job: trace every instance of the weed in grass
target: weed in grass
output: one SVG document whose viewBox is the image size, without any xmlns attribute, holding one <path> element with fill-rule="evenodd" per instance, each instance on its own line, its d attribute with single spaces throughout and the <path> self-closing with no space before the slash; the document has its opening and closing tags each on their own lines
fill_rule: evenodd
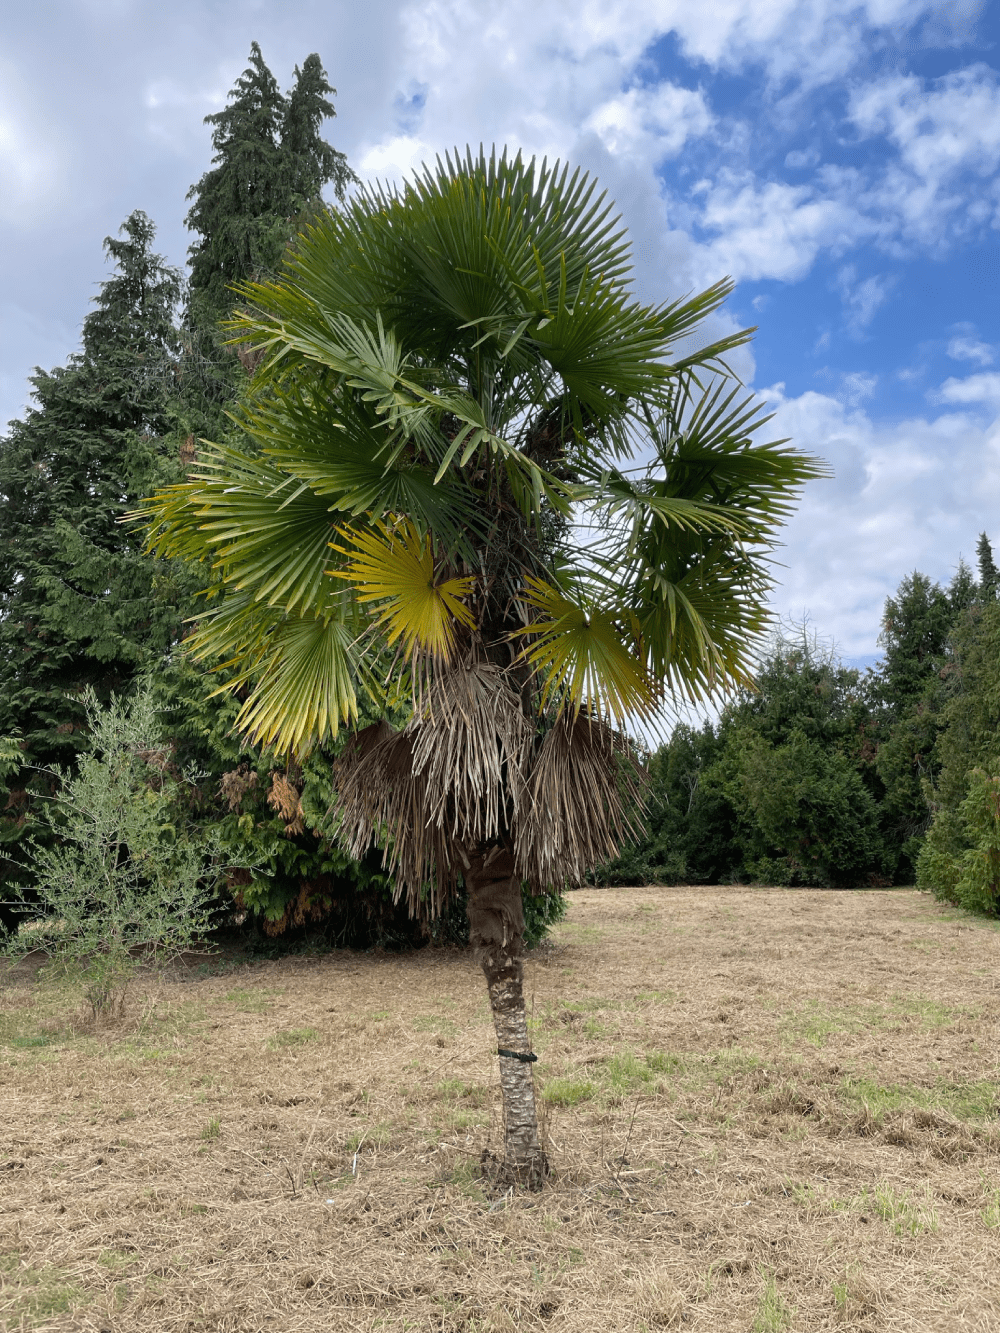
<svg viewBox="0 0 1000 1333">
<path fill-rule="evenodd" d="M 916 1018 L 927 1028 L 941 1028 L 951 1025 L 963 1017 L 975 1016 L 972 1011 L 957 1009 L 934 1000 L 917 997 L 896 995 L 892 1000 L 892 1008 L 899 1014 Z"/>
<path fill-rule="evenodd" d="M 480 1112 L 462 1110 L 451 1113 L 448 1118 L 448 1125 L 451 1130 L 462 1132 L 486 1123 L 486 1117 Z"/>
<path fill-rule="evenodd" d="M 752 1325 L 752 1333 L 785 1333 L 791 1326 L 793 1311 L 782 1298 L 774 1273 L 770 1273 L 766 1276 L 764 1289 L 761 1295 Z"/>
<path fill-rule="evenodd" d="M 799 1208 L 810 1210 L 820 1206 L 821 1200 L 815 1188 L 810 1183 L 797 1182 L 787 1179 L 783 1182 L 782 1189 L 786 1196 L 791 1198 Z"/>
<path fill-rule="evenodd" d="M 834 1281 L 832 1284 L 832 1292 L 835 1305 L 839 1315 L 846 1318 L 848 1314 L 850 1297 L 850 1288 L 846 1278 L 841 1282 Z"/>
<path fill-rule="evenodd" d="M 298 1046 L 318 1040 L 320 1035 L 315 1028 L 302 1028 L 300 1029 L 287 1029 L 274 1034 L 267 1042 L 268 1049 L 273 1050 Z"/>
<path fill-rule="evenodd" d="M 344 1150 L 349 1153 L 358 1153 L 363 1149 L 370 1151 L 385 1149 L 391 1143 L 391 1127 L 383 1124 L 376 1124 L 362 1131 L 358 1131 L 347 1138 L 344 1144 Z"/>
<path fill-rule="evenodd" d="M 488 1089 L 481 1085 L 472 1083 L 457 1078 L 442 1081 L 436 1085 L 435 1094 L 440 1100 L 461 1101 L 478 1106 L 484 1104 L 488 1097 Z"/>
<path fill-rule="evenodd" d="M 109 1269 L 115 1270 L 127 1267 L 133 1262 L 134 1256 L 130 1253 L 112 1248 L 102 1250 L 98 1257 L 98 1264 Z"/>
<path fill-rule="evenodd" d="M 200 1138 L 205 1141 L 214 1141 L 219 1139 L 221 1135 L 221 1121 L 217 1118 L 211 1118 L 202 1129 L 200 1133 Z"/>
<path fill-rule="evenodd" d="M 684 1063 L 680 1057 L 662 1052 L 652 1052 L 645 1056 L 646 1064 L 652 1073 L 664 1075 L 678 1075 L 684 1070 Z"/>
<path fill-rule="evenodd" d="M 915 1237 L 923 1233 L 936 1231 L 938 1224 L 936 1214 L 927 1201 L 923 1204 L 915 1203 L 908 1192 L 895 1190 L 888 1182 L 881 1182 L 871 1191 L 864 1189 L 856 1202 L 858 1207 L 877 1216 L 890 1225 L 895 1235 Z"/>
<path fill-rule="evenodd" d="M 68 1280 L 68 1275 L 55 1266 L 32 1267 L 21 1263 L 19 1254 L 0 1255 L 0 1278 L 4 1279 L 2 1286 L 5 1306 L 18 1322 L 17 1327 L 30 1328 L 46 1322 L 54 1316 L 66 1313 L 83 1298 L 83 1294 L 75 1284 Z"/>
<path fill-rule="evenodd" d="M 858 1321 L 876 1313 L 880 1302 L 878 1292 L 864 1276 L 857 1264 L 849 1263 L 844 1271 L 842 1278 L 831 1283 L 831 1294 L 838 1322 L 851 1324 L 856 1327 Z"/>
<path fill-rule="evenodd" d="M 653 1080 L 654 1075 L 647 1061 L 631 1052 L 623 1052 L 609 1059 L 605 1064 L 605 1080 L 611 1096 L 624 1097 L 646 1088 Z"/>
<path fill-rule="evenodd" d="M 994 1187 L 990 1192 L 985 1206 L 981 1211 L 981 1216 L 984 1223 L 990 1229 L 1000 1228 L 1000 1188 Z"/>
<path fill-rule="evenodd" d="M 854 1035 L 883 1027 L 885 1021 L 883 1011 L 875 1006 L 850 1010 L 825 1008 L 819 1000 L 811 1000 L 801 1009 L 792 1010 L 785 1014 L 780 1023 L 779 1030 L 782 1040 L 789 1044 L 804 1042 L 821 1050 L 832 1037 L 840 1035 Z"/>
<path fill-rule="evenodd" d="M 50 1043 L 50 1037 L 43 1035 L 27 1035 L 23 1036 L 15 1036 L 9 1039 L 9 1045 L 15 1049 L 29 1049 L 47 1047 Z"/>
<path fill-rule="evenodd" d="M 987 1120 L 995 1115 L 1000 1086 L 994 1081 L 972 1081 L 960 1084 L 940 1083 L 931 1089 L 908 1084 L 896 1085 L 881 1085 L 868 1078 L 849 1078 L 842 1081 L 839 1088 L 840 1097 L 855 1109 L 867 1111 L 875 1126 L 879 1126 L 888 1114 L 915 1109 L 939 1109 L 962 1121 Z"/>
<path fill-rule="evenodd" d="M 235 1006 L 239 1012 L 250 1013 L 264 1013 L 272 1006 L 272 1000 L 268 992 L 243 988 L 234 988 L 225 995 L 224 999 Z"/>
<path fill-rule="evenodd" d="M 598 1090 L 597 1085 L 591 1080 L 568 1076 L 550 1079 L 544 1085 L 541 1091 L 541 1100 L 552 1105 L 566 1108 L 575 1106 L 595 1096 Z"/>
</svg>

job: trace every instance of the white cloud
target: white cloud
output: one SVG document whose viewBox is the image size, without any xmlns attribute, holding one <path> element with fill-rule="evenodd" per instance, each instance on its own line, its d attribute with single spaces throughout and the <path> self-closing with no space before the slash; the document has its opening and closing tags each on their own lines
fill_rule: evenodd
<svg viewBox="0 0 1000 1333">
<path fill-rule="evenodd" d="M 874 29 L 884 36 L 891 30 L 903 34 L 929 14 L 949 12 L 941 0 L 864 0 L 859 4 L 835 0 L 715 0 L 710 4 L 694 4 L 687 0 L 668 0 L 644 5 L 641 0 L 629 9 L 656 13 L 664 29 L 676 31 L 685 54 L 714 66 L 737 69 L 747 64 L 762 65 L 774 82 L 790 81 L 811 87 L 845 75 L 872 47 Z"/>
<path fill-rule="evenodd" d="M 989 345 L 970 337 L 959 336 L 950 340 L 947 346 L 947 355 L 954 360 L 967 360 L 983 366 L 992 364 L 995 358 L 993 349 Z"/>
<path fill-rule="evenodd" d="M 838 271 L 837 282 L 848 317 L 848 327 L 856 334 L 868 327 L 877 312 L 888 298 L 896 280 L 890 275 L 876 274 L 862 280 L 858 279 L 855 265 L 845 265 Z"/>
<path fill-rule="evenodd" d="M 691 90 L 666 81 L 651 87 L 633 88 L 600 104 L 584 122 L 584 130 L 593 130 L 610 153 L 639 159 L 648 165 L 656 165 L 668 157 L 676 156 L 690 138 L 706 136 L 716 123 L 701 90 Z"/>
<path fill-rule="evenodd" d="M 883 604 L 904 575 L 916 568 L 941 581 L 950 579 L 960 553 L 971 555 L 978 532 L 995 528 L 1000 505 L 1000 419 L 984 421 L 956 411 L 894 423 L 878 423 L 861 410 L 813 391 L 790 399 L 779 384 L 763 393 L 776 409 L 775 434 L 790 437 L 796 446 L 826 459 L 834 467 L 835 479 L 810 484 L 801 505 L 785 530 L 780 560 L 785 565 L 773 603 L 781 613 L 799 616 L 806 610 L 821 633 L 832 634 L 846 654 L 872 653 Z"/>
<path fill-rule="evenodd" d="M 717 237 L 706 245 L 706 265 L 729 273 L 738 279 L 776 278 L 791 282 L 807 274 L 821 249 L 842 252 L 877 232 L 876 225 L 862 216 L 840 183 L 826 198 L 813 187 L 775 181 L 760 183 L 752 175 L 723 172 L 713 181 L 706 181 L 698 188 L 703 203 L 698 223 L 707 231 L 717 232 Z"/>
<path fill-rule="evenodd" d="M 1000 408 L 1000 372 L 976 374 L 963 379 L 952 377 L 947 380 L 934 395 L 936 401 L 947 403 L 962 403 L 966 404 L 981 403 Z"/>
<path fill-rule="evenodd" d="M 983 64 L 952 72 L 928 85 L 915 75 L 898 75 L 857 89 L 850 100 L 849 117 L 865 138 L 884 137 L 898 149 L 898 160 L 890 164 L 871 201 L 897 218 L 902 235 L 926 244 L 938 244 L 950 233 L 962 234 L 997 219 L 997 188 L 993 179 L 1000 164 L 1000 83 L 996 72 Z"/>
<path fill-rule="evenodd" d="M 864 372 L 853 372 L 843 375 L 841 396 L 846 404 L 850 407 L 857 407 L 866 399 L 873 396 L 878 383 L 878 375 Z"/>
<path fill-rule="evenodd" d="M 410 175 L 424 163 L 433 161 L 434 152 L 429 144 L 420 137 L 409 135 L 397 135 L 367 149 L 358 160 L 356 168 L 364 178 L 383 180 L 395 180 Z"/>
</svg>

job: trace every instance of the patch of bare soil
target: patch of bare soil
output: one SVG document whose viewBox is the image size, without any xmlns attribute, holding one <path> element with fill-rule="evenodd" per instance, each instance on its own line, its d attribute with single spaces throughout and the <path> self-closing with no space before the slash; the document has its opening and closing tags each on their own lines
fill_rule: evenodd
<svg viewBox="0 0 1000 1333">
<path fill-rule="evenodd" d="M 989 924 L 948 912 L 915 892 L 844 893 L 727 888 L 579 891 L 551 947 L 530 957 L 526 976 L 552 1177 L 541 1196 L 501 1194 L 480 1171 L 481 1154 L 501 1149 L 497 1060 L 482 976 L 469 954 L 436 950 L 404 957 L 343 954 L 173 975 L 135 992 L 125 1021 L 100 1031 L 74 1016 L 75 998 L 12 973 L 0 988 L 0 1328 L 7 1330 L 206 1330 L 240 1333 L 346 1330 L 703 1330 L 708 1333 L 1000 1329 L 1000 1153 L 997 998 L 1000 934 Z"/>
</svg>

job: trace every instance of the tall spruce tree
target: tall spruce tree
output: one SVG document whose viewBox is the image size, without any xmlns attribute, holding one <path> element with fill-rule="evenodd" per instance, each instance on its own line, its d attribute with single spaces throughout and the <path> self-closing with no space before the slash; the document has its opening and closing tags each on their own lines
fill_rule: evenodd
<svg viewBox="0 0 1000 1333">
<path fill-rule="evenodd" d="M 83 324 L 82 349 L 64 366 L 32 378 L 34 405 L 0 442 L 0 735 L 19 734 L 25 764 L 7 778 L 7 808 L 0 815 L 0 844 L 19 841 L 40 765 L 71 763 L 85 739 L 82 692 L 89 684 L 102 700 L 127 688 L 143 666 L 165 650 L 179 633 L 178 582 L 173 569 L 158 579 L 159 564 L 142 552 L 140 539 L 119 521 L 150 489 L 177 474 L 177 461 L 171 462 L 176 333 L 173 321 L 181 291 L 181 276 L 153 252 L 154 227 L 144 213 L 134 212 L 104 248 L 116 266 Z"/>
<path fill-rule="evenodd" d="M 308 55 L 301 68 L 296 67 L 294 86 L 283 96 L 255 41 L 251 47 L 249 64 L 230 93 L 227 108 L 204 119 L 213 129 L 214 165 L 188 193 L 192 205 L 185 222 L 199 236 L 189 249 L 191 268 L 188 321 L 192 326 L 213 327 L 229 313 L 234 301 L 231 285 L 276 270 L 286 245 L 304 216 L 323 206 L 322 191 L 330 183 L 341 200 L 354 177 L 345 157 L 319 136 L 323 121 L 336 115 L 331 97 L 335 95 L 317 54 Z"/>
<path fill-rule="evenodd" d="M 1000 572 L 995 563 L 992 548 L 987 534 L 983 531 L 978 538 L 977 547 L 977 559 L 979 578 L 978 591 L 980 599 L 984 602 L 996 599 Z"/>
</svg>

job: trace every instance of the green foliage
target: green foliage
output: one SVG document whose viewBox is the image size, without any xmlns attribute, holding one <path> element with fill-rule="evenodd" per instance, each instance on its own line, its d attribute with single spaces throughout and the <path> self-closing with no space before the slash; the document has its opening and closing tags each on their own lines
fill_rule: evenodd
<svg viewBox="0 0 1000 1333">
<path fill-rule="evenodd" d="M 212 676 L 181 654 L 173 655 L 149 682 L 152 696 L 175 751 L 175 763 L 198 774 L 186 793 L 192 819 L 214 830 L 229 863 L 245 868 L 228 872 L 226 883 L 236 914 L 246 914 L 250 932 L 259 931 L 267 940 L 293 942 L 309 932 L 319 932 L 332 941 L 354 945 L 403 943 L 415 938 L 404 911 L 397 913 L 392 902 L 392 885 L 377 852 L 359 862 L 348 856 L 337 844 L 331 767 L 339 746 L 314 751 L 303 765 L 288 764 L 263 747 L 252 747 L 233 730 L 240 703 L 234 693 L 224 687 L 225 677 Z"/>
<path fill-rule="evenodd" d="M 136 211 L 125 221 L 119 238 L 106 238 L 105 249 L 114 266 L 83 325 L 82 348 L 64 367 L 34 375 L 34 405 L 0 442 L 0 733 L 19 733 L 22 762 L 0 778 L 6 786 L 0 819 L 0 900 L 9 896 L 10 887 L 31 882 L 22 844 L 31 831 L 40 834 L 35 805 L 53 791 L 52 766 L 71 767 L 87 741 L 83 692 L 89 686 L 102 702 L 128 692 L 139 675 L 179 637 L 181 608 L 193 585 L 183 570 L 151 558 L 121 518 L 150 488 L 178 478 L 174 372 L 177 344 L 172 319 L 180 294 L 180 275 L 151 250 L 155 230 L 146 215 Z"/>
<path fill-rule="evenodd" d="M 973 911 L 994 915 L 1000 911 L 1000 776 L 996 776 L 1000 766 L 995 760 L 989 771 L 976 767 L 967 774 L 967 794 L 956 812 L 945 809 L 939 811 L 918 859 L 918 884 L 942 899 Z"/>
<path fill-rule="evenodd" d="M 941 728 L 937 741 L 939 767 L 934 784 L 927 783 L 925 790 L 934 817 L 917 861 L 917 883 L 942 899 L 976 911 L 996 914 L 1000 909 L 1000 880 L 998 876 L 997 785 L 997 735 L 1000 730 L 1000 605 L 987 582 L 986 595 L 979 595 L 962 611 L 953 627 L 943 674 L 945 696 L 940 711 Z M 989 563 L 980 549 L 980 566 L 988 576 Z"/>
<path fill-rule="evenodd" d="M 891 874 L 892 859 L 879 826 L 881 784 L 873 765 L 874 707 L 868 682 L 840 664 L 835 655 L 802 628 L 778 636 L 760 667 L 756 691 L 741 691 L 724 707 L 716 724 L 705 724 L 698 732 L 682 724 L 649 762 L 651 796 L 647 809 L 647 838 L 597 874 L 600 883 L 715 882 L 737 879 L 780 884 L 859 884 Z"/>
<path fill-rule="evenodd" d="M 229 94 L 227 107 L 204 118 L 212 126 L 213 166 L 187 194 L 193 202 L 185 222 L 200 238 L 190 248 L 192 302 L 203 314 L 216 321 L 230 310 L 235 299 L 231 287 L 247 279 L 274 273 L 303 213 L 322 208 L 321 190 L 330 183 L 341 201 L 349 184 L 356 179 L 343 156 L 318 136 L 321 123 L 336 114 L 331 99 L 334 94 L 318 56 L 312 53 L 296 71 L 294 87 L 283 96 L 256 42 L 252 43 L 248 66 Z"/>
<path fill-rule="evenodd" d="M 535 895 L 523 890 L 522 897 L 525 920 L 524 940 L 529 948 L 535 947 L 543 941 L 552 927 L 565 917 L 568 905 L 565 894 L 561 892 L 552 892 L 541 895 Z"/>
<path fill-rule="evenodd" d="M 34 375 L 34 406 L 0 443 L 0 734 L 20 730 L 26 764 L 68 763 L 82 742 L 82 689 L 89 684 L 102 700 L 128 687 L 141 668 L 168 646 L 179 630 L 174 571 L 162 587 L 156 581 L 164 567 L 143 553 L 136 535 L 119 522 L 150 488 L 177 477 L 168 437 L 172 428 L 173 312 L 180 294 L 180 276 L 151 251 L 154 229 L 144 214 L 136 212 L 123 224 L 124 239 L 107 238 L 105 246 L 117 269 L 102 285 L 94 310 L 83 323 L 83 349 L 63 368 Z"/>
<path fill-rule="evenodd" d="M 996 599 L 998 584 L 1000 577 L 993 555 L 992 548 L 986 533 L 982 531 L 977 542 L 977 560 L 979 579 L 978 584 L 979 598 L 984 602 Z"/>
<path fill-rule="evenodd" d="M 183 789 L 190 776 L 175 771 L 169 746 L 162 741 L 148 691 L 138 694 L 129 706 L 115 698 L 102 710 L 92 689 L 82 699 L 93 749 L 80 756 L 77 776 L 64 775 L 47 813 L 53 841 L 31 840 L 34 893 L 18 932 L 6 941 L 5 953 L 18 957 L 41 948 L 59 968 L 82 976 L 95 1015 L 120 1009 L 130 980 L 140 962 L 167 959 L 199 943 L 211 926 L 221 852 L 217 839 L 183 819 Z"/>
<path fill-rule="evenodd" d="M 761 882 L 848 885 L 863 882 L 868 875 L 883 871 L 884 850 L 879 833 L 876 803 L 857 770 L 845 756 L 794 729 L 784 745 L 774 745 L 757 735 L 736 756 L 734 778 L 729 785 L 730 798 L 746 833 L 743 842 L 745 874 Z"/>
<path fill-rule="evenodd" d="M 717 722 L 697 732 L 681 725 L 650 761 L 651 790 L 644 839 L 598 873 L 599 882 L 623 883 L 753 881 L 781 884 L 882 884 L 917 881 L 943 898 L 982 911 L 997 911 L 988 795 L 976 768 L 992 773 L 1000 720 L 1000 622 L 992 550 L 984 533 L 978 543 L 979 583 L 962 560 L 946 591 L 917 571 L 903 579 L 884 609 L 880 665 L 864 677 L 845 668 L 804 631 L 779 639 L 760 666 L 756 691 L 743 691 L 724 707 Z"/>
<path fill-rule="evenodd" d="M 291 239 L 313 218 L 325 211 L 321 190 L 331 183 L 339 201 L 355 178 L 344 156 L 319 136 L 322 123 L 336 114 L 331 99 L 334 94 L 318 55 L 312 53 L 296 71 L 293 88 L 283 96 L 254 41 L 247 68 L 229 94 L 227 107 L 204 119 L 212 127 L 213 165 L 187 193 L 191 204 L 185 223 L 198 237 L 188 250 L 191 268 L 183 330 L 184 355 L 182 365 L 186 419 L 193 434 L 221 441 L 232 429 L 226 415 L 255 360 L 244 348 L 229 348 L 219 322 L 230 314 L 237 299 L 234 284 L 274 274 Z"/>
</svg>

